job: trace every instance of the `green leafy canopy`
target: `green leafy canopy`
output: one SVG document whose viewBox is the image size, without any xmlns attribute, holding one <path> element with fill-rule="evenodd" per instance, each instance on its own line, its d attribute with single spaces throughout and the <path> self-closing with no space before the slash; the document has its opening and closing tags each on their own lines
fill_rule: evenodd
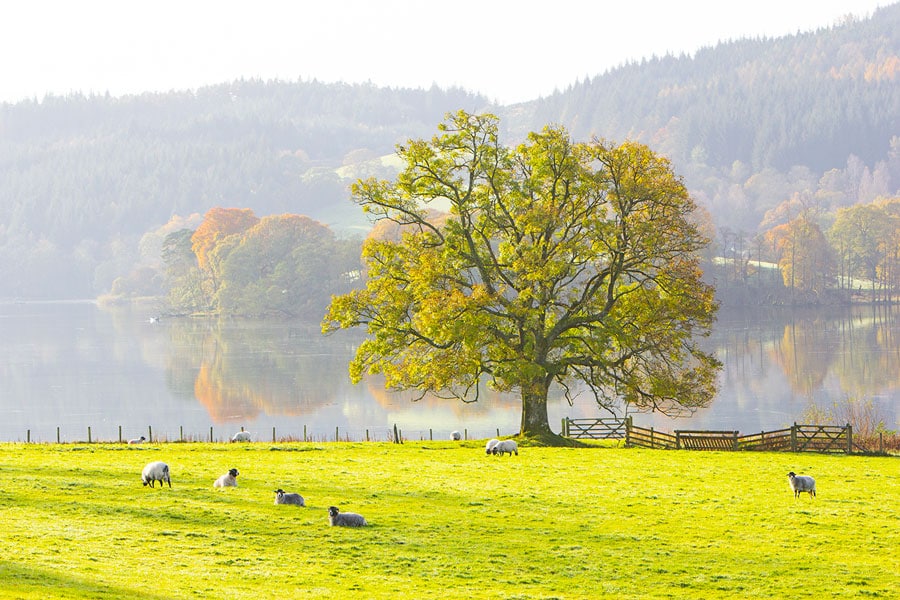
<svg viewBox="0 0 900 600">
<path fill-rule="evenodd" d="M 695 336 L 708 333 L 716 311 L 712 288 L 701 281 L 697 252 L 709 243 L 691 221 L 694 203 L 666 160 L 637 142 L 614 145 L 601 140 L 575 144 L 563 128 L 547 127 L 514 149 L 499 144 L 497 117 L 460 112 L 448 116 L 431 141 L 415 140 L 397 150 L 406 167 L 394 182 L 368 180 L 355 183 L 352 198 L 377 220 L 385 219 L 400 225 L 400 239 L 369 239 L 362 250 L 367 266 L 367 287 L 333 299 L 322 326 L 324 331 L 364 325 L 369 332 L 349 368 L 354 382 L 366 374 L 384 374 L 388 387 L 451 394 L 468 401 L 477 400 L 481 381 L 499 390 L 523 393 L 522 434 L 548 434 L 546 402 L 550 384 L 560 384 L 569 398 L 587 388 L 603 408 L 611 409 L 621 402 L 643 409 L 673 410 L 703 406 L 713 398 L 718 361 L 696 347 Z M 435 219 L 435 208 L 447 213 Z"/>
</svg>

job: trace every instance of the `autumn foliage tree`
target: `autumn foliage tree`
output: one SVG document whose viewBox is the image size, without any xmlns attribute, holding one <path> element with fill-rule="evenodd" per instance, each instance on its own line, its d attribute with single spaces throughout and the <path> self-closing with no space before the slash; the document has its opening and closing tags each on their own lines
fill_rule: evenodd
<svg viewBox="0 0 900 600">
<path fill-rule="evenodd" d="M 369 333 L 349 367 L 352 380 L 359 381 L 364 374 L 383 374 L 389 387 L 445 394 L 469 401 L 477 400 L 482 382 L 502 391 L 517 391 L 522 397 L 521 434 L 555 440 L 548 421 L 547 402 L 550 385 L 558 383 L 570 398 L 586 387 L 603 408 L 624 402 L 643 409 L 671 410 L 704 406 L 713 398 L 718 361 L 696 345 L 696 336 L 707 334 L 717 311 L 712 288 L 701 281 L 697 253 L 709 243 L 691 221 L 695 205 L 667 161 L 640 144 L 574 143 L 563 128 L 547 127 L 513 150 L 500 144 L 497 117 L 460 112 L 449 116 L 432 140 L 414 140 L 397 150 L 405 166 L 395 182 L 368 179 L 353 186 L 353 199 L 376 219 L 400 225 L 400 240 L 369 238 L 363 248 L 369 276 L 365 288 L 334 298 L 323 323 L 324 332 L 364 325 Z M 432 207 L 448 209 L 449 217 L 439 225 L 428 216 Z"/>
</svg>

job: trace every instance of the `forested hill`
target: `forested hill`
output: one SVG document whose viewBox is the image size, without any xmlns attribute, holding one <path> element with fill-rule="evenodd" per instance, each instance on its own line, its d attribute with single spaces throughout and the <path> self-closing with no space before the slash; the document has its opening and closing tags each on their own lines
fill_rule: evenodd
<svg viewBox="0 0 900 600">
<path fill-rule="evenodd" d="M 459 90 L 416 90 L 379 88 L 369 85 L 235 81 L 194 91 L 123 97 L 69 95 L 0 106 L 0 298 L 91 297 L 108 290 L 114 278 L 128 272 L 141 260 L 139 242 L 143 234 L 158 229 L 174 216 L 188 217 L 216 206 L 252 208 L 258 216 L 287 213 L 307 215 L 339 230 L 366 226 L 367 220 L 347 198 L 350 179 L 339 176 L 335 169 L 393 153 L 396 144 L 411 137 L 430 136 L 448 111 L 485 109 L 487 99 Z M 369 164 L 366 173 L 390 176 Z"/>
<path fill-rule="evenodd" d="M 178 216 L 186 222 L 216 206 L 250 208 L 258 215 L 301 213 L 342 231 L 365 227 L 364 216 L 348 200 L 348 186 L 359 175 L 392 176 L 390 164 L 379 160 L 408 138 L 430 137 L 446 112 L 491 110 L 501 116 L 510 143 L 551 122 L 565 125 L 577 140 L 597 136 L 615 140 L 635 137 L 668 156 L 721 231 L 749 237 L 779 224 L 780 208 L 799 198 L 821 204 L 823 214 L 857 203 L 898 194 L 900 174 L 900 3 L 880 9 L 868 20 L 851 20 L 819 31 L 772 39 L 730 41 L 688 56 L 656 58 L 616 68 L 546 98 L 512 106 L 491 107 L 486 98 L 456 89 L 407 90 L 312 82 L 238 81 L 193 91 L 123 97 L 73 95 L 0 105 L 0 298 L 88 297 L 108 291 L 113 280 L 149 258 L 141 238 Z"/>
<path fill-rule="evenodd" d="M 785 171 L 800 163 L 819 173 L 845 165 L 850 153 L 871 165 L 887 156 L 892 134 L 900 134 L 900 3 L 878 11 L 872 19 L 856 20 L 850 17 L 842 24 L 820 31 L 779 38 L 732 41 L 698 51 L 694 56 L 667 56 L 630 64 L 573 85 L 565 91 L 518 108 L 509 126 L 521 130 L 532 130 L 551 120 L 565 124 L 577 139 L 596 134 L 616 139 L 639 138 L 683 165 L 700 159 L 711 168 L 731 168 L 733 161 L 740 161 L 754 172 L 769 168 Z"/>
</svg>

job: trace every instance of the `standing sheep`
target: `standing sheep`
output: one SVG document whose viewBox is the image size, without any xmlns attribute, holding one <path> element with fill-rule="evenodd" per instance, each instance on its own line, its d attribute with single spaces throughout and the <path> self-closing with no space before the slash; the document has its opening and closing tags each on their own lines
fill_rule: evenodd
<svg viewBox="0 0 900 600">
<path fill-rule="evenodd" d="M 494 447 L 495 446 L 499 443 L 499 439 L 490 439 L 486 444 L 485 448 L 486 450 L 486 454 L 488 455 L 492 454 L 492 451 Z"/>
<path fill-rule="evenodd" d="M 171 484 L 169 468 L 166 463 L 159 461 L 149 463 L 145 466 L 142 472 L 142 482 L 144 486 L 155 487 L 155 482 L 159 481 L 162 488 L 163 483 L 167 483 L 171 489 Z"/>
<path fill-rule="evenodd" d="M 277 505 L 282 504 L 287 504 L 305 507 L 305 502 L 302 496 L 296 493 L 287 493 L 280 488 L 275 491 L 276 495 L 274 503 Z"/>
<path fill-rule="evenodd" d="M 214 488 L 229 487 L 237 487 L 237 483 L 236 478 L 239 474 L 239 472 L 236 468 L 232 468 L 225 474 L 219 477 L 214 483 Z"/>
<path fill-rule="evenodd" d="M 368 526 L 368 524 L 363 516 L 355 513 L 340 513 L 338 507 L 332 506 L 328 508 L 329 516 L 329 522 L 331 526 L 358 527 Z"/>
<path fill-rule="evenodd" d="M 499 442 L 490 449 L 490 453 L 497 455 L 502 455 L 505 453 L 518 455 L 517 443 L 513 440 L 504 440 Z"/>
<path fill-rule="evenodd" d="M 235 433 L 231 440 L 233 442 L 250 442 L 252 441 L 250 432 L 244 431 L 240 431 Z"/>
<path fill-rule="evenodd" d="M 811 498 L 816 496 L 816 487 L 814 478 L 809 476 L 798 476 L 792 471 L 788 473 L 791 488 L 794 493 L 795 498 L 798 498 L 802 492 L 808 492 Z"/>
</svg>

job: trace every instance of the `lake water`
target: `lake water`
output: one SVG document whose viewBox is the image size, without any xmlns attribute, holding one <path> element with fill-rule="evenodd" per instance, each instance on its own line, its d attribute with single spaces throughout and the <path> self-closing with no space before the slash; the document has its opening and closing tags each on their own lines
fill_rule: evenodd
<svg viewBox="0 0 900 600">
<path fill-rule="evenodd" d="M 476 403 L 431 399 L 413 402 L 411 394 L 387 394 L 374 380 L 353 386 L 347 377 L 347 364 L 360 337 L 350 331 L 323 338 L 316 325 L 279 321 L 215 320 L 183 318 L 151 322 L 152 311 L 132 308 L 103 309 L 90 302 L 28 303 L 0 303 L 0 441 L 77 441 L 86 440 L 90 426 L 92 440 L 112 440 L 134 438 L 152 431 L 155 439 L 201 439 L 225 440 L 243 427 L 257 439 L 285 438 L 334 439 L 336 430 L 341 439 L 385 439 L 395 424 L 410 439 L 447 439 L 454 429 L 476 438 L 517 433 L 521 414 L 516 397 L 492 395 Z M 782 428 L 803 419 L 812 403 L 825 410 L 850 398 L 871 402 L 888 427 L 897 429 L 900 400 L 900 311 L 861 307 L 848 311 L 721 312 L 713 335 L 703 343 L 724 362 L 719 393 L 711 406 L 688 419 L 669 419 L 658 415 L 634 414 L 635 424 L 663 429 L 737 429 L 744 433 Z M 586 393 L 572 406 L 559 397 L 550 402 L 551 426 L 558 430 L 561 419 L 604 416 Z"/>
</svg>

